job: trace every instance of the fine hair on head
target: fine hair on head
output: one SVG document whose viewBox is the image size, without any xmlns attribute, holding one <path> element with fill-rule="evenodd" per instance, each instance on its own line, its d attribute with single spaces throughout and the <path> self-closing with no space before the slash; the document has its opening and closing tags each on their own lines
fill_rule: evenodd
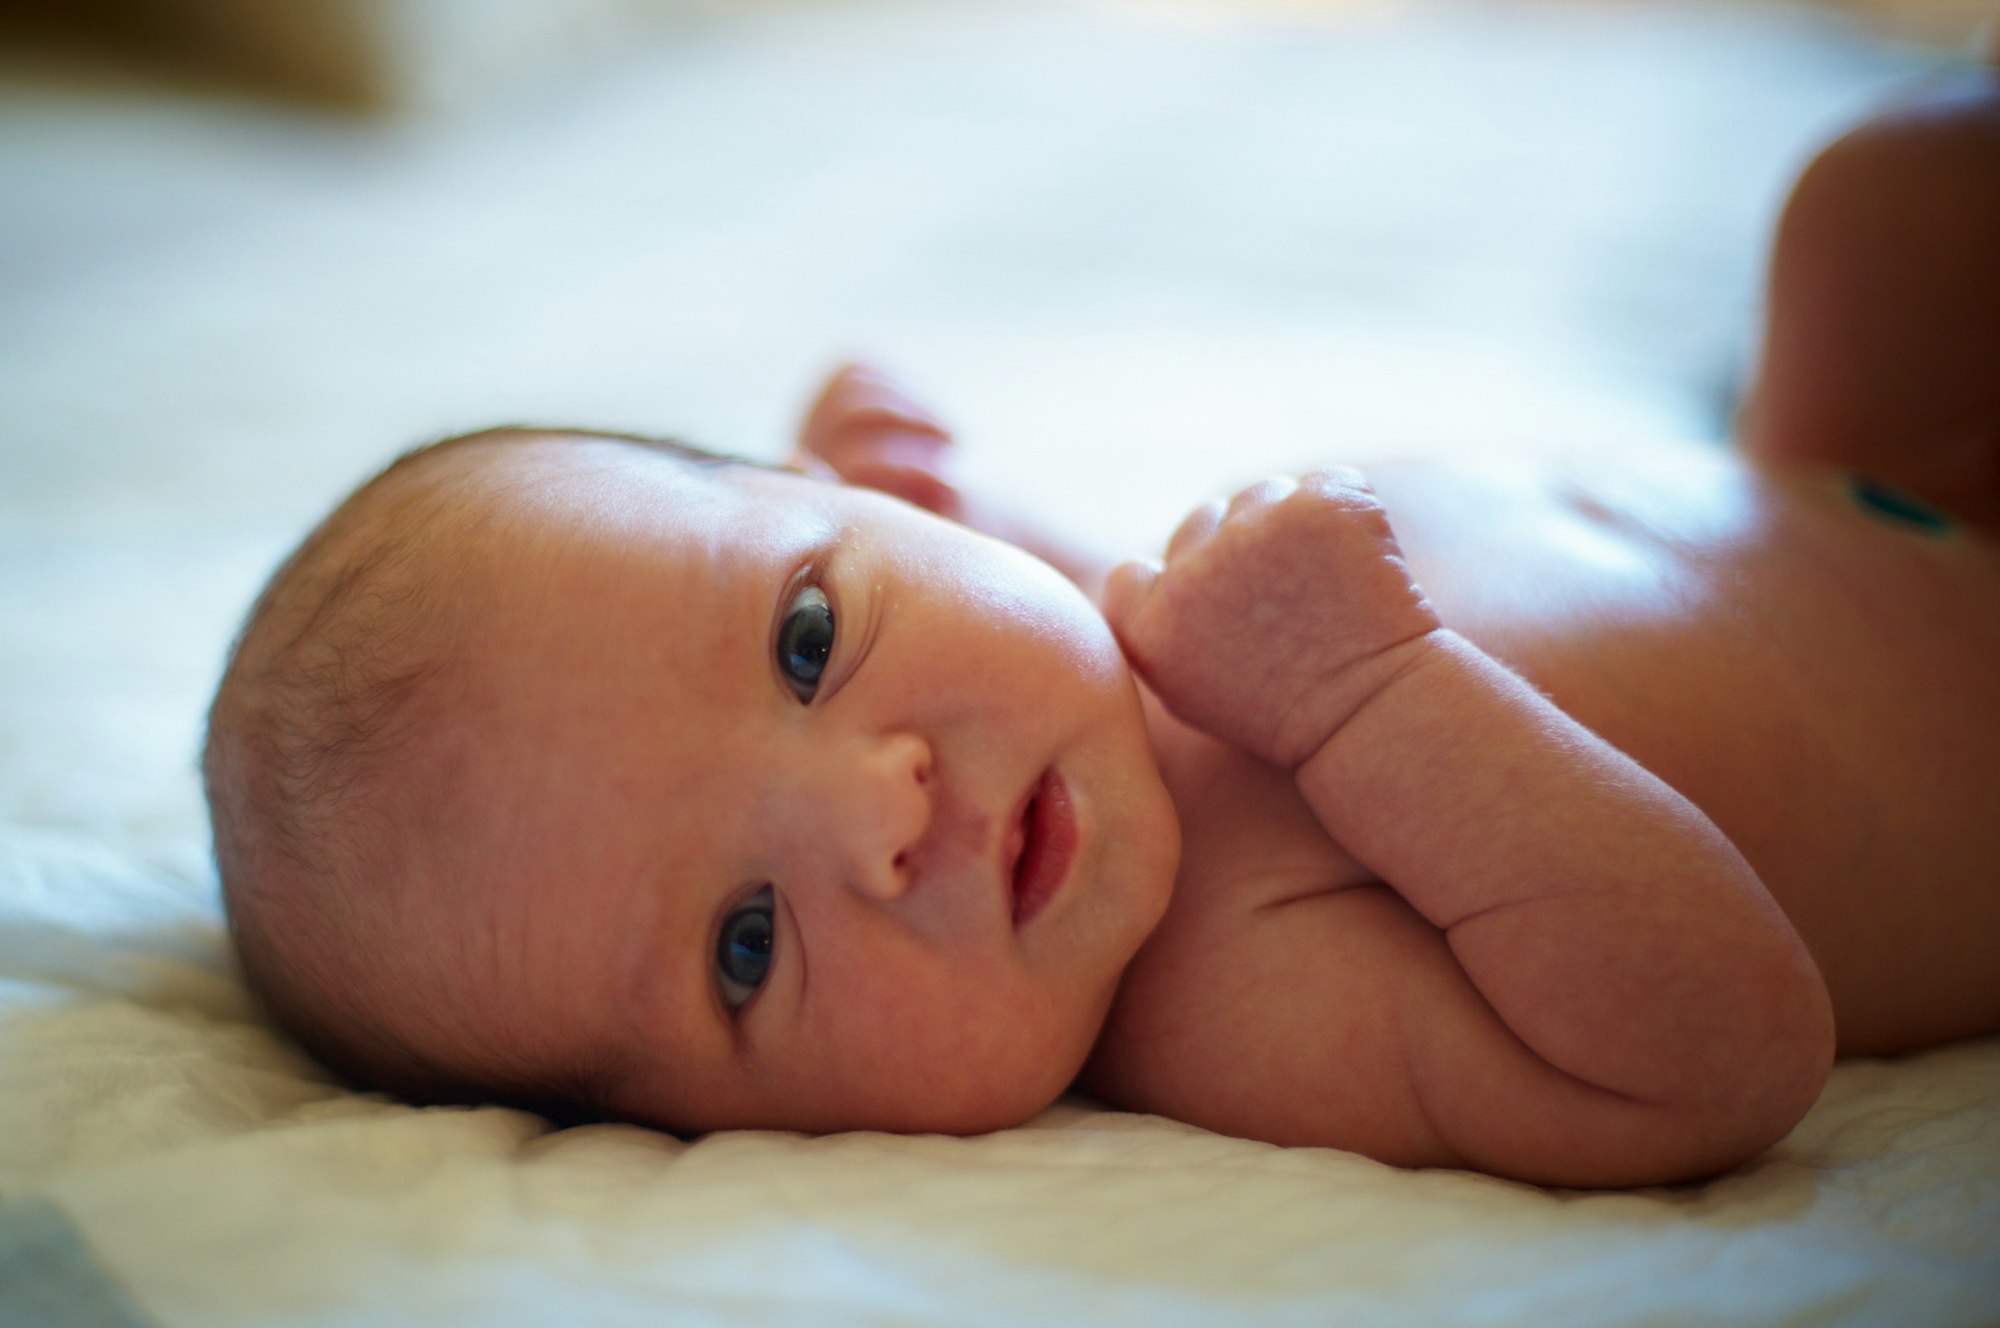
<svg viewBox="0 0 2000 1328">
<path fill-rule="evenodd" d="M 455 777 L 472 758 L 456 708 L 465 683 L 464 643 L 474 559 L 494 556 L 495 541 L 473 539 L 505 480 L 483 461 L 526 440 L 596 439 L 629 444 L 680 465 L 705 470 L 762 463 L 640 434 L 508 426 L 450 437 L 409 450 L 355 490 L 285 559 L 258 595 L 233 645 L 207 719 L 202 769 L 225 911 L 246 981 L 275 1020 L 324 1063 L 351 1081 L 420 1102 L 504 1101 L 561 1114 L 597 1112 L 618 1071 L 616 1051 L 605 1047 L 541 1045 L 529 1031 L 501 1026 L 460 976 L 469 970 L 505 982 L 492 954 L 478 954 L 480 882 L 459 853 L 468 813 L 453 796 Z"/>
</svg>

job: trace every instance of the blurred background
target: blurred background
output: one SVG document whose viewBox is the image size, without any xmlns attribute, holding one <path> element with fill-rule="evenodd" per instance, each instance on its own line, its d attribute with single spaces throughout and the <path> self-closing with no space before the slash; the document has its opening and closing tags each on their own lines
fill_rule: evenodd
<svg viewBox="0 0 2000 1328">
<path fill-rule="evenodd" d="M 198 858 L 202 823 L 191 767 L 201 712 L 236 620 L 277 557 L 349 486 L 412 442 L 493 423 L 530 420 L 673 432 L 722 448 L 778 454 L 821 373 L 855 353 L 901 368 L 961 426 L 972 476 L 1134 547 L 1154 543 L 1206 491 L 1262 472 L 1419 446 L 1473 449 L 1649 436 L 1726 437 L 1753 347 L 1763 246 L 1788 182 L 1818 143 L 1900 87 L 1974 60 L 1990 4 L 1940 0 L 1773 5 L 1704 0 L 1018 0 L 16 0 L 0 9 L 0 817 L 91 831 Z"/>
<path fill-rule="evenodd" d="M 285 0 L 14 0 L 5 11 L 16 36 L 222 80 L 272 94 L 364 109 L 395 110 L 480 99 L 509 83 L 581 66 L 613 50 L 667 37 L 691 24 L 713 26 L 749 10 L 779 7 L 759 0 Z M 1847 14 L 1890 37 L 1946 45 L 1962 42 L 1979 29 L 1991 7 L 1983 0 L 1820 0 L 1820 7 Z M 1417 9 L 1423 0 L 1131 0 L 1121 8 L 1214 17 L 1230 11 L 1339 19 L 1358 12 Z M 803 8 L 852 11 L 856 4 L 824 0 Z"/>
</svg>

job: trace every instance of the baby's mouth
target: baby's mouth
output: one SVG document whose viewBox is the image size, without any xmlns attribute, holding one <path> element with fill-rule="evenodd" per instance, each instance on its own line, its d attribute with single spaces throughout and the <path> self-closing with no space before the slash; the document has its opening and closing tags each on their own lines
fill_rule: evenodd
<svg viewBox="0 0 2000 1328">
<path fill-rule="evenodd" d="M 1017 828 L 1018 844 L 1011 866 L 1013 925 L 1018 929 L 1027 925 L 1061 889 L 1067 878 L 1077 843 L 1077 825 L 1067 784 L 1052 766 L 1030 791 Z"/>
</svg>

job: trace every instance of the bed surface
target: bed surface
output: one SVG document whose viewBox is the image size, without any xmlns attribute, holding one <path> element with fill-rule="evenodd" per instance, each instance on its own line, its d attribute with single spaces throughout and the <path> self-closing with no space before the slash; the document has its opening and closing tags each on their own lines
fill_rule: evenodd
<svg viewBox="0 0 2000 1328">
<path fill-rule="evenodd" d="M 626 1126 L 557 1130 L 517 1111 L 417 1109 L 345 1091 L 258 1020 L 226 956 L 193 764 L 200 716 L 234 623 L 281 552 L 347 487 L 414 440 L 512 419 L 652 429 L 764 455 L 777 452 L 821 371 L 857 351 L 902 367 L 961 424 L 973 477 L 1142 549 L 1195 500 L 1264 471 L 1401 450 L 1723 438 L 1752 322 L 1765 227 L 1812 142 L 1936 59 L 1797 12 L 1738 8 L 1188 5 L 754 5 L 453 114 L 363 121 L 13 57 L 0 70 L 0 1322 L 165 1325 L 396 1323 L 1982 1323 L 2000 1322 L 2000 1041 L 1842 1067 L 1798 1131 L 1757 1164 L 1699 1187 L 1587 1196 L 1237 1141 L 1068 1099 L 1022 1129 L 977 1139 L 725 1134 L 690 1143 Z"/>
</svg>

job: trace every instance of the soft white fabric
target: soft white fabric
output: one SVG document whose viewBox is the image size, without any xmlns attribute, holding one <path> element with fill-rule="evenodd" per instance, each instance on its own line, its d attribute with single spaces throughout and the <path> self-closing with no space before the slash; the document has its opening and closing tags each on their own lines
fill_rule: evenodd
<svg viewBox="0 0 2000 1328">
<path fill-rule="evenodd" d="M 550 1131 L 538 1118 L 505 1110 L 418 1109 L 345 1092 L 254 1018 L 233 975 L 204 892 L 83 840 L 14 830 L 0 846 L 0 1186 L 50 1196 L 86 1235 L 97 1257 L 161 1322 L 192 1325 L 286 1323 L 1033 1322 L 1469 1324 L 1577 1322 L 1982 1323 L 2000 1303 L 2000 1047 L 1989 1041 L 1894 1064 L 1846 1064 L 1794 1136 L 1755 1165 L 1701 1187 L 1609 1195 L 1558 1194 L 1465 1173 L 1406 1174 L 1339 1151 L 1280 1149 L 1066 1101 L 1024 1128 L 980 1139 L 722 1134 L 691 1144 L 631 1126 Z"/>
<path fill-rule="evenodd" d="M 1734 1176 L 1678 1190 L 1580 1197 L 1452 1173 L 1405 1174 L 1335 1151 L 1275 1149 L 1066 1101 L 1025 1128 L 981 1139 L 722 1135 L 691 1144 L 627 1127 L 558 1132 L 513 1111 L 423 1110 L 347 1093 L 258 1020 L 231 968 L 214 901 L 193 762 L 201 710 L 233 624 L 276 556 L 353 480 L 417 437 L 516 418 L 673 430 L 727 447 L 775 453 L 817 371 L 855 348 L 906 366 L 964 426 L 972 475 L 1124 545 L 1154 543 L 1206 491 L 1263 471 L 1420 444 L 1471 448 L 1721 434 L 1750 329 L 1764 227 L 1809 143 L 1914 67 L 1909 58 L 1800 19 L 1746 11 L 1420 11 L 940 6 L 768 9 L 477 120 L 362 125 L 27 67 L 0 76 L 0 1246 L 10 1217 L 69 1225 L 93 1265 L 160 1324 L 691 1322 L 1985 1323 L 2000 1307 L 2000 1043 L 1839 1068 L 1821 1103 L 1783 1146 Z"/>
</svg>

